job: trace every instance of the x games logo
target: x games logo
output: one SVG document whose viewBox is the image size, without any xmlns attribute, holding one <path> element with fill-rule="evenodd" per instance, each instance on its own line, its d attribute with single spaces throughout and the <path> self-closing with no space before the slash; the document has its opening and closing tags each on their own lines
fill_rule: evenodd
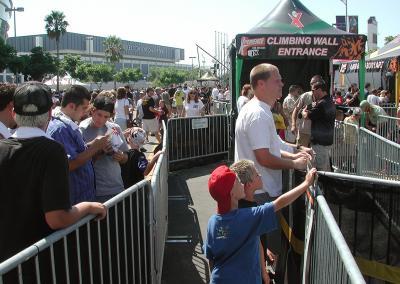
<svg viewBox="0 0 400 284">
<path fill-rule="evenodd" d="M 291 15 L 289 12 L 288 14 L 291 19 L 292 20 L 291 25 L 293 25 L 299 28 L 303 28 L 304 26 L 301 21 L 302 14 L 301 12 L 293 11 L 292 11 Z"/>
</svg>

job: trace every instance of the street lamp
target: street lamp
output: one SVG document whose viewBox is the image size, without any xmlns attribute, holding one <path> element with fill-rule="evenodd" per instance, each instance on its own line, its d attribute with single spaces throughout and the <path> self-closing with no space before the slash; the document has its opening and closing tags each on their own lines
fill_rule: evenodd
<svg viewBox="0 0 400 284">
<path fill-rule="evenodd" d="M 346 32 L 349 32 L 349 28 L 348 13 L 348 9 L 347 0 L 340 0 L 345 4 L 346 12 L 345 20 L 346 26 Z"/>
<path fill-rule="evenodd" d="M 23 12 L 24 10 L 24 8 L 22 7 L 14 7 L 10 8 L 5 8 L 5 12 L 14 12 L 14 33 L 15 47 L 17 53 L 18 51 L 17 52 L 17 47 L 16 30 L 16 12 Z"/>
<path fill-rule="evenodd" d="M 198 57 L 192 56 L 190 56 L 189 59 L 191 59 L 192 65 L 191 72 L 192 70 L 191 74 L 192 72 L 191 76 L 192 74 L 192 79 L 194 79 L 193 76 L 194 78 L 193 74 L 194 76 L 193 72 L 194 68 L 194 64 L 193 60 L 197 58 Z"/>
<path fill-rule="evenodd" d="M 93 50 L 93 36 L 87 36 L 86 39 L 88 43 L 88 50 L 90 63 L 92 63 L 92 58 L 91 54 Z"/>
<path fill-rule="evenodd" d="M 194 68 L 194 64 L 193 60 L 197 58 L 198 57 L 193 56 L 190 56 L 189 59 L 191 59 L 192 65 L 192 71 Z"/>
</svg>

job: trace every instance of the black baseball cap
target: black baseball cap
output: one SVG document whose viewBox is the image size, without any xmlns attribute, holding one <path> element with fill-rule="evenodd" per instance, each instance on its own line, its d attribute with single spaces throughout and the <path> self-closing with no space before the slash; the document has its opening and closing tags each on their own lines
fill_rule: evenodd
<svg viewBox="0 0 400 284">
<path fill-rule="evenodd" d="M 14 110 L 17 114 L 25 116 L 33 116 L 43 114 L 49 111 L 53 105 L 51 89 L 46 85 L 42 83 L 38 82 L 30 82 L 16 88 L 13 100 L 14 104 Z M 32 105 L 36 106 L 37 110 L 35 111 L 30 111 L 24 110 L 24 107 L 28 105 Z"/>
</svg>

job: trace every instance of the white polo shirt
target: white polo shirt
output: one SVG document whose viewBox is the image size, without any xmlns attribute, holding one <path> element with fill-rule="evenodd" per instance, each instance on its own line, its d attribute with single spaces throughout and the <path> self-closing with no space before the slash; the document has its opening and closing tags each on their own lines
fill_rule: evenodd
<svg viewBox="0 0 400 284">
<path fill-rule="evenodd" d="M 256 167 L 261 175 L 263 183 L 263 189 L 255 191 L 255 194 L 266 192 L 272 197 L 276 197 L 282 194 L 282 170 L 273 170 L 260 165 L 257 161 L 254 152 L 254 150 L 265 148 L 269 149 L 269 151 L 273 156 L 281 157 L 281 151 L 282 143 L 278 138 L 270 106 L 254 97 L 248 103 L 244 105 L 239 114 L 236 122 L 235 133 L 235 162 L 242 159 L 246 159 L 254 161 Z"/>
</svg>

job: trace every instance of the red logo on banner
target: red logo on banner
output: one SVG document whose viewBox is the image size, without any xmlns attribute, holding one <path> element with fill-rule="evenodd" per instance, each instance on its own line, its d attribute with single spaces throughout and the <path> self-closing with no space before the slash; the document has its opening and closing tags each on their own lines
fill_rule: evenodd
<svg viewBox="0 0 400 284">
<path fill-rule="evenodd" d="M 292 11 L 292 12 L 290 15 L 288 12 L 288 14 L 292 21 L 291 24 L 299 28 L 303 28 L 304 26 L 301 21 L 302 13 L 300 12 Z"/>
<path fill-rule="evenodd" d="M 241 40 L 241 45 L 239 51 L 239 53 L 243 56 L 254 56 L 258 55 L 258 53 L 259 52 L 252 52 L 250 49 L 254 47 L 265 47 L 266 42 L 266 38 L 256 38 L 242 37 Z M 257 54 L 253 54 L 256 53 L 257 53 Z"/>
</svg>

